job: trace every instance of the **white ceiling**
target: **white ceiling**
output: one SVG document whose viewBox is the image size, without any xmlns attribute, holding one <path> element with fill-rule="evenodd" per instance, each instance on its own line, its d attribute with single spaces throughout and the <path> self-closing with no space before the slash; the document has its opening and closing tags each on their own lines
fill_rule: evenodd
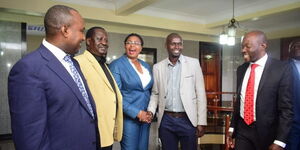
<svg viewBox="0 0 300 150">
<path fill-rule="evenodd" d="M 138 6 L 137 10 L 134 10 L 127 15 L 138 14 L 155 17 L 175 20 L 200 24 L 207 26 L 208 29 L 220 29 L 229 22 L 233 15 L 233 4 L 232 0 L 55 0 L 57 1 L 102 8 L 114 10 L 117 15 L 123 15 L 125 14 L 117 14 L 118 11 L 127 5 L 128 5 L 142 1 L 147 1 L 150 3 Z M 249 30 L 256 29 L 262 30 L 266 32 L 271 32 L 281 30 L 286 30 L 294 28 L 300 28 L 300 0 L 235 0 L 234 9 L 235 18 L 239 21 L 241 28 Z M 134 5 L 128 8 L 130 9 L 134 9 Z"/>
</svg>

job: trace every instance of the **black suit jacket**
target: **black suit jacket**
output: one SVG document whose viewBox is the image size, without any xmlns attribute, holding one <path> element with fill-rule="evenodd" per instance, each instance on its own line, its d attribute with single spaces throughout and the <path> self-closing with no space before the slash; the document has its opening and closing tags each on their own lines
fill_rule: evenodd
<svg viewBox="0 0 300 150">
<path fill-rule="evenodd" d="M 274 140 L 278 140 L 286 143 L 288 134 L 290 129 L 293 115 L 292 109 L 291 96 L 291 86 L 292 82 L 291 67 L 287 62 L 283 62 L 269 57 L 267 60 L 259 85 L 257 93 L 256 106 L 256 121 L 257 129 L 259 136 L 259 141 L 261 141 L 263 148 L 261 149 L 267 149 L 268 146 L 272 144 Z M 234 129 L 234 133 L 238 132 L 236 127 L 240 120 L 240 95 L 243 79 L 246 71 L 250 63 L 245 63 L 237 68 L 237 91 L 238 95 L 237 100 L 234 107 L 234 111 L 231 123 L 231 125 Z"/>
</svg>

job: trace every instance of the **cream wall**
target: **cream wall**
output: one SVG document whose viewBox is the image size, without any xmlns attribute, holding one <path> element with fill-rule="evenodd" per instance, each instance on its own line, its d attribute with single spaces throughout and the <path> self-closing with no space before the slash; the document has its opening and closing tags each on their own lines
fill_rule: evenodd
<svg viewBox="0 0 300 150">
<path fill-rule="evenodd" d="M 112 58 L 112 56 L 117 56 L 117 58 L 124 54 L 124 43 L 123 45 L 124 40 L 127 35 L 128 34 L 110 33 L 108 34 L 109 38 L 109 42 L 108 57 Z M 157 50 L 157 62 L 161 61 L 162 60 L 168 56 L 167 52 L 164 45 L 165 39 L 165 38 L 146 36 L 140 34 L 142 37 L 144 41 L 144 47 L 151 48 L 156 48 Z M 190 57 L 199 58 L 199 43 L 198 41 L 184 40 L 183 38 L 184 42 L 184 47 L 183 54 Z M 39 47 L 43 38 L 43 36 L 31 35 L 27 35 L 27 53 L 32 51 Z M 85 42 L 83 42 L 82 45 L 81 49 L 79 53 L 82 53 L 85 49 Z"/>
<path fill-rule="evenodd" d="M 43 39 L 43 36 L 31 35 L 27 35 L 27 49 L 26 53 L 28 53 L 38 48 L 40 45 Z"/>
</svg>

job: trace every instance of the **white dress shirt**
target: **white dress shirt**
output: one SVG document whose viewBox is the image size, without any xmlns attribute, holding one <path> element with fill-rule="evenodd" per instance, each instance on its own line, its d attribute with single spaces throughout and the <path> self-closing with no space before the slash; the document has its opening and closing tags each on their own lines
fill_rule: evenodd
<svg viewBox="0 0 300 150">
<path fill-rule="evenodd" d="M 267 60 L 268 56 L 266 53 L 264 56 L 255 62 L 253 63 L 251 62 L 249 66 L 246 71 L 243 81 L 240 96 L 241 94 L 240 105 L 240 115 L 243 119 L 244 117 L 244 105 L 245 101 L 246 91 L 247 86 L 250 75 L 251 69 L 251 65 L 253 64 L 257 64 L 258 65 L 255 70 L 255 75 L 254 92 L 254 102 L 253 109 L 254 121 L 256 121 L 256 102 L 257 92 L 261 77 Z"/>
<path fill-rule="evenodd" d="M 73 79 L 74 80 L 69 64 L 69 63 L 64 60 L 64 58 L 67 54 L 62 50 L 54 45 L 48 42 L 44 39 L 43 38 L 42 44 L 56 57 L 68 72 L 71 76 Z M 83 83 L 83 81 L 81 77 L 80 76 L 81 83 Z M 82 84 L 84 88 L 86 90 L 85 86 L 86 85 Z"/>
<path fill-rule="evenodd" d="M 140 63 L 143 73 L 141 73 L 137 70 L 135 66 L 128 57 L 128 60 L 138 75 L 142 83 L 143 88 L 144 88 L 148 85 L 151 80 L 151 76 L 149 71 Z"/>
</svg>

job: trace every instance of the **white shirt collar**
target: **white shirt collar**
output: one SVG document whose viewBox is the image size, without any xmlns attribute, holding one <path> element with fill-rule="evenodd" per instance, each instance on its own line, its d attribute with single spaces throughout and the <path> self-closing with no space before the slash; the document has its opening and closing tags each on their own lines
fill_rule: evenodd
<svg viewBox="0 0 300 150">
<path fill-rule="evenodd" d="M 264 68 L 265 65 L 268 58 L 267 52 L 263 57 L 253 63 L 252 62 L 249 64 L 257 64 L 262 67 Z"/>
<path fill-rule="evenodd" d="M 49 49 L 50 52 L 54 54 L 56 58 L 60 61 L 62 61 L 65 56 L 67 55 L 64 51 L 52 44 L 48 42 L 44 39 L 43 38 L 42 44 L 48 49 Z"/>
</svg>

